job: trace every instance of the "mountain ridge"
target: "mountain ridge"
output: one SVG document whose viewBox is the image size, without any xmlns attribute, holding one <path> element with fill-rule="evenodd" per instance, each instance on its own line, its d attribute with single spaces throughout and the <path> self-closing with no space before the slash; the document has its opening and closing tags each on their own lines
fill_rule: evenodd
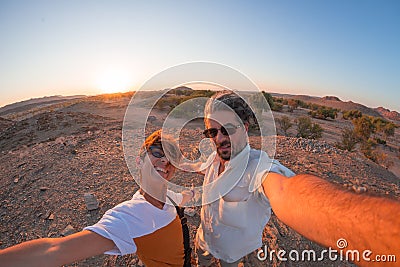
<svg viewBox="0 0 400 267">
<path fill-rule="evenodd" d="M 374 108 L 370 107 L 351 101 L 341 101 L 338 97 L 334 96 L 327 96 L 321 97 L 305 95 L 298 95 L 275 93 L 271 93 L 272 96 L 290 99 L 290 98 L 325 106 L 331 107 L 333 108 L 337 108 L 343 111 L 348 110 L 359 110 L 364 114 L 377 117 L 381 117 L 386 119 L 395 121 L 400 122 L 400 113 L 396 111 L 392 111 L 386 108 L 382 107 Z"/>
</svg>

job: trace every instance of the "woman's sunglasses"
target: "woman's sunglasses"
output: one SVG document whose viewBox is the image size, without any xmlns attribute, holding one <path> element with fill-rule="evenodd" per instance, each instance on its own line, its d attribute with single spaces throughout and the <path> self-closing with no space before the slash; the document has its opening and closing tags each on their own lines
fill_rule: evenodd
<svg viewBox="0 0 400 267">
<path fill-rule="evenodd" d="M 149 150 L 152 155 L 157 158 L 161 158 L 165 157 L 165 154 L 161 147 L 157 146 L 150 146 L 148 150 Z"/>
<path fill-rule="evenodd" d="M 218 129 L 219 128 L 210 128 L 203 131 L 203 134 L 208 138 L 213 138 L 217 136 L 219 130 L 222 134 L 226 136 L 235 134 L 237 130 L 237 129 L 241 127 L 241 125 L 237 125 L 227 124 Z"/>
<path fill-rule="evenodd" d="M 156 145 L 152 145 L 150 146 L 149 146 L 148 150 L 153 156 L 157 158 L 161 158 L 165 157 L 169 162 L 171 160 L 167 158 L 162 147 Z M 178 160 L 179 158 L 177 154 L 176 156 L 176 153 L 172 151 L 170 151 L 169 156 L 172 157 L 173 160 Z"/>
</svg>

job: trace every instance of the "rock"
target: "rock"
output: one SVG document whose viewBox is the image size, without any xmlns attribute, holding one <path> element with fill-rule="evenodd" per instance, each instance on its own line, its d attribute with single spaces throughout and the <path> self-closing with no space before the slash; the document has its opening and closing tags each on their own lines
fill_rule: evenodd
<svg viewBox="0 0 400 267">
<path fill-rule="evenodd" d="M 40 187 L 40 191 L 45 191 L 51 188 L 45 187 Z"/>
<path fill-rule="evenodd" d="M 19 178 L 15 178 L 14 180 L 14 184 L 15 184 L 19 182 Z"/>
<path fill-rule="evenodd" d="M 357 192 L 358 188 L 358 186 L 354 185 L 352 187 L 353 191 Z"/>
<path fill-rule="evenodd" d="M 196 214 L 196 210 L 193 208 L 185 208 L 184 213 L 189 216 L 192 217 Z"/>
<path fill-rule="evenodd" d="M 51 213 L 47 218 L 49 220 L 54 220 L 55 216 L 55 215 Z"/>
<path fill-rule="evenodd" d="M 363 186 L 360 186 L 359 189 L 360 193 L 365 193 L 367 190 L 367 188 Z"/>
<path fill-rule="evenodd" d="M 58 233 L 53 232 L 49 232 L 47 235 L 47 237 L 57 236 L 55 235 Z"/>
<path fill-rule="evenodd" d="M 60 234 L 62 236 L 67 236 L 72 234 L 76 232 L 73 226 L 69 225 L 68 224 Z"/>
<path fill-rule="evenodd" d="M 44 216 L 45 220 L 46 219 L 50 216 L 51 212 L 52 211 L 47 211 Z"/>
<path fill-rule="evenodd" d="M 148 122 L 153 122 L 157 120 L 158 119 L 154 116 L 148 116 Z"/>
<path fill-rule="evenodd" d="M 88 211 L 95 210 L 99 208 L 99 204 L 97 200 L 97 199 L 94 194 L 90 193 L 85 193 L 84 196 L 86 207 Z"/>
</svg>

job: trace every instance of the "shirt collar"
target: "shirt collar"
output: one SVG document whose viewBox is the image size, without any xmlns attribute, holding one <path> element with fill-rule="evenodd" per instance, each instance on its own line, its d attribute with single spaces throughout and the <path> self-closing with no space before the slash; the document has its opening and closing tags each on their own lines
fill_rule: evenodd
<svg viewBox="0 0 400 267">
<path fill-rule="evenodd" d="M 225 162 L 225 170 L 231 169 L 235 167 L 235 166 L 239 166 L 242 165 L 237 163 L 243 162 L 243 160 L 247 160 L 248 159 L 248 155 L 250 151 L 250 147 L 248 143 L 237 155 L 228 161 Z"/>
</svg>

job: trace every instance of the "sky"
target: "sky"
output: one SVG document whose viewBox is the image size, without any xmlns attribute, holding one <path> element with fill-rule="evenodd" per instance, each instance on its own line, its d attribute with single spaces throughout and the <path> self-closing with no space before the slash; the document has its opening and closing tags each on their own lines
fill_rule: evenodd
<svg viewBox="0 0 400 267">
<path fill-rule="evenodd" d="M 371 107 L 383 106 L 391 110 L 400 110 L 400 1 L 338 0 L 226 1 L 219 0 L 205 1 L 140 0 L 120 1 L 12 1 L 0 0 L 0 106 L 32 98 L 55 95 L 97 94 L 138 89 L 146 80 L 169 67 L 192 61 L 204 61 L 224 64 L 242 72 L 255 82 L 260 89 L 269 92 L 319 96 L 334 95 L 345 101 L 352 101 Z"/>
</svg>

